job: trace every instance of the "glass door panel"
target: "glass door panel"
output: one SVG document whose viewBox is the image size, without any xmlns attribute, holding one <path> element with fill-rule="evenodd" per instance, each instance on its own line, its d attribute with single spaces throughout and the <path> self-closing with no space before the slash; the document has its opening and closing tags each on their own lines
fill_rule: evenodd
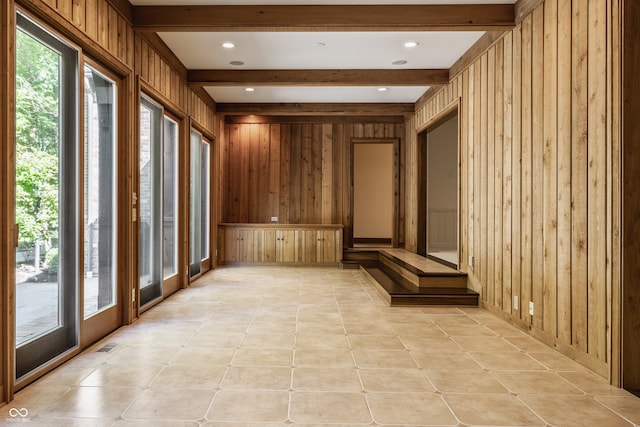
<svg viewBox="0 0 640 427">
<path fill-rule="evenodd" d="M 458 257 L 458 140 L 458 116 L 457 114 L 427 131 L 426 161 L 427 183 L 426 209 L 427 255 L 448 264 L 452 267 L 457 268 L 459 262 Z"/>
<path fill-rule="evenodd" d="M 89 317 L 116 304 L 116 239 L 117 235 L 116 218 L 116 156 L 115 83 L 88 66 L 84 66 L 84 88 L 85 92 L 84 115 L 84 138 L 85 142 L 84 163 L 84 318 Z"/>
<path fill-rule="evenodd" d="M 177 274 L 178 248 L 178 163 L 178 134 L 179 127 L 177 122 L 166 116 L 164 118 L 164 139 L 163 143 L 164 163 L 163 170 L 164 174 L 163 179 L 163 238 L 164 242 L 163 247 L 163 277 L 166 279 Z"/>
<path fill-rule="evenodd" d="M 203 140 L 202 145 L 201 174 L 201 220 L 200 224 L 201 244 L 201 261 L 207 260 L 210 256 L 209 226 L 210 218 L 210 144 Z"/>
<path fill-rule="evenodd" d="M 202 251 L 202 244 L 201 240 L 202 236 L 201 229 L 202 224 L 201 220 L 202 214 L 202 195 L 201 190 L 202 182 L 201 173 L 202 151 L 202 135 L 192 129 L 190 140 L 190 239 L 189 238 L 190 245 L 190 276 L 194 276 L 200 273 L 201 269 Z"/>
<path fill-rule="evenodd" d="M 140 217 L 139 221 L 140 233 L 140 266 L 140 300 L 141 306 L 162 295 L 162 180 L 162 108 L 146 98 L 142 98 L 140 109 L 140 180 L 139 205 Z"/>
<path fill-rule="evenodd" d="M 16 254 L 16 377 L 21 377 L 67 350 L 77 345 L 78 226 L 77 213 L 77 119 L 76 96 L 78 55 L 76 51 L 18 13 L 16 37 L 16 163 L 15 172 L 16 194 L 16 222 L 21 229 Z"/>
</svg>

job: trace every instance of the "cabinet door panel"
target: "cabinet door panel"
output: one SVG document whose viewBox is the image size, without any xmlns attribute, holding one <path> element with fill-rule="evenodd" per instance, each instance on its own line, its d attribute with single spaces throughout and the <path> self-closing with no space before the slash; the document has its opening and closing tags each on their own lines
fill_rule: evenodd
<svg viewBox="0 0 640 427">
<path fill-rule="evenodd" d="M 264 251 L 263 255 L 264 259 L 264 262 L 274 262 L 279 261 L 280 232 L 272 229 L 268 229 L 264 230 L 263 237 L 263 245 Z"/>
<path fill-rule="evenodd" d="M 238 241 L 238 230 L 228 229 L 224 231 L 224 261 L 228 261 L 231 262 L 240 260 L 240 255 L 238 250 L 239 246 Z"/>
<path fill-rule="evenodd" d="M 258 261 L 256 255 L 255 241 L 254 230 L 239 230 L 238 237 L 239 239 L 238 244 L 239 242 L 240 261 L 247 262 L 253 262 Z"/>
<path fill-rule="evenodd" d="M 295 234 L 295 230 L 283 230 L 279 232 L 280 238 L 279 245 L 280 243 L 280 252 L 279 250 L 280 257 L 277 261 L 286 262 L 295 262 L 296 258 Z"/>
<path fill-rule="evenodd" d="M 319 231 L 318 233 L 321 237 L 320 246 L 322 254 L 322 259 L 318 261 L 328 263 L 336 263 L 336 237 L 334 231 Z"/>
</svg>

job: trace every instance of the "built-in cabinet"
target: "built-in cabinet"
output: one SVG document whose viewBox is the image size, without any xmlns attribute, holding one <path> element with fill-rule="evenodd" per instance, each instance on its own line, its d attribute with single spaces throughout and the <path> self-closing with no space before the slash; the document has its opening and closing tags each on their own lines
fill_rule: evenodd
<svg viewBox="0 0 640 427">
<path fill-rule="evenodd" d="M 218 262 L 222 264 L 243 263 L 256 263 L 309 264 L 335 265 L 340 262 L 342 255 L 342 236 L 343 226 L 334 224 L 232 224 L 219 224 L 219 241 Z"/>
</svg>

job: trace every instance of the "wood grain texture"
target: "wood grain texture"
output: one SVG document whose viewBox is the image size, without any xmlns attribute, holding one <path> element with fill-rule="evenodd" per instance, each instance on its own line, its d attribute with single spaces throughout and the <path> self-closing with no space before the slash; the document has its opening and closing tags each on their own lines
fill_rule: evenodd
<svg viewBox="0 0 640 427">
<path fill-rule="evenodd" d="M 617 0 L 549 0 L 544 2 L 520 1 L 518 10 L 527 10 L 517 25 L 458 73 L 463 77 L 461 89 L 456 80 L 427 97 L 407 125 L 407 142 L 411 137 L 411 127 L 418 132 L 441 111 L 456 91 L 467 117 L 461 121 L 461 133 L 469 141 L 460 162 L 470 189 L 461 199 L 461 212 L 467 212 L 466 238 L 460 241 L 475 264 L 467 269 L 470 284 L 480 288 L 484 305 L 606 377 L 615 366 L 615 330 L 620 255 L 616 248 L 621 205 L 618 118 L 615 106 L 619 92 L 616 65 L 620 63 L 617 24 L 620 14 Z M 412 196 L 417 185 L 412 164 L 407 164 L 407 195 Z M 407 236 L 412 234 L 417 214 L 408 209 L 405 222 Z M 533 315 L 529 315 L 529 301 L 534 303 Z M 407 206 L 415 206 L 415 200 L 407 199 Z M 415 161 L 412 155 L 406 154 L 407 162 Z"/>
<path fill-rule="evenodd" d="M 15 225 L 15 209 L 12 203 L 5 202 L 0 206 L 0 280 L 4 285 L 0 290 L 0 348 L 0 401 L 7 402 L 13 399 L 14 394 L 15 370 L 15 303 L 15 287 L 7 284 L 13 284 L 15 279 L 15 243 L 17 239 L 17 231 Z M 12 1 L 0 4 L 0 53 L 0 69 L 6 78 L 0 80 L 0 137 L 4 143 L 0 144 L 0 198 L 5 201 L 15 200 L 15 177 L 14 173 L 15 153 L 15 104 L 11 101 L 15 96 L 15 75 L 7 71 L 15 68 L 15 17 Z"/>
<path fill-rule="evenodd" d="M 640 136 L 640 130 L 637 119 L 640 109 L 637 94 L 640 89 L 637 73 L 640 68 L 640 32 L 637 24 L 640 19 L 640 5 L 634 1 L 624 0 L 623 5 L 623 15 L 622 80 L 622 92 L 624 96 L 622 104 L 622 148 L 624 163 L 622 170 L 622 204 L 623 208 L 622 263 L 622 278 L 623 282 L 622 297 L 623 304 L 622 309 L 622 386 L 632 389 L 640 389 L 640 371 L 637 361 L 637 356 L 640 345 L 638 334 L 640 323 L 640 313 L 637 307 L 640 300 L 640 291 L 637 285 L 637 278 L 640 274 L 640 242 L 638 238 L 640 231 L 640 225 L 637 220 L 640 216 L 640 192 L 638 187 L 640 168 L 640 157 L 637 150 L 637 142 Z"/>
<path fill-rule="evenodd" d="M 225 186 L 222 191 L 223 223 L 248 222 L 253 223 L 270 222 L 272 217 L 277 217 L 279 223 L 316 223 L 321 224 L 342 223 L 346 228 L 351 226 L 352 197 L 347 189 L 351 188 L 351 144 L 354 137 L 376 140 L 390 138 L 398 144 L 394 157 L 399 158 L 401 142 L 404 138 L 404 126 L 393 124 L 337 124 L 329 122 L 325 123 L 224 124 L 225 138 L 220 142 L 228 146 L 221 151 L 226 157 L 222 159 L 224 175 L 220 177 Z M 399 160 L 395 160 L 395 185 L 399 193 L 395 198 L 395 204 L 399 204 L 402 197 L 398 176 Z M 395 228 L 405 228 L 403 223 Z"/>
<path fill-rule="evenodd" d="M 476 5 L 282 5 L 238 6 L 234 5 L 212 6 L 133 6 L 133 28 L 142 31 L 158 32 L 163 31 L 257 31 L 261 30 L 296 31 L 376 31 L 407 31 L 446 30 L 450 29 L 483 31 L 498 30 L 510 30 L 514 25 L 514 5 L 503 5 Z"/>
<path fill-rule="evenodd" d="M 439 84 L 445 84 L 449 82 L 449 69 L 418 69 L 396 70 L 381 69 L 375 70 L 351 69 L 324 69 L 322 70 L 188 70 L 187 75 L 188 84 L 193 85 L 216 86 L 220 85 L 227 86 L 258 86 L 262 85 L 273 86 L 386 86 L 415 86 Z"/>
</svg>

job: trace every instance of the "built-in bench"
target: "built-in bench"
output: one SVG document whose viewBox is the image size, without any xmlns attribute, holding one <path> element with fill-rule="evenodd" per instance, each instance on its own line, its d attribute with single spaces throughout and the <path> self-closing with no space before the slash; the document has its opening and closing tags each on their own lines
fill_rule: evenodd
<svg viewBox="0 0 640 427">
<path fill-rule="evenodd" d="M 346 250 L 343 254 L 343 267 L 352 267 L 356 266 L 361 269 L 380 294 L 391 306 L 404 305 L 454 305 L 477 306 L 479 294 L 467 288 L 467 274 L 457 270 L 404 250 L 396 249 L 379 249 L 375 250 Z"/>
</svg>

